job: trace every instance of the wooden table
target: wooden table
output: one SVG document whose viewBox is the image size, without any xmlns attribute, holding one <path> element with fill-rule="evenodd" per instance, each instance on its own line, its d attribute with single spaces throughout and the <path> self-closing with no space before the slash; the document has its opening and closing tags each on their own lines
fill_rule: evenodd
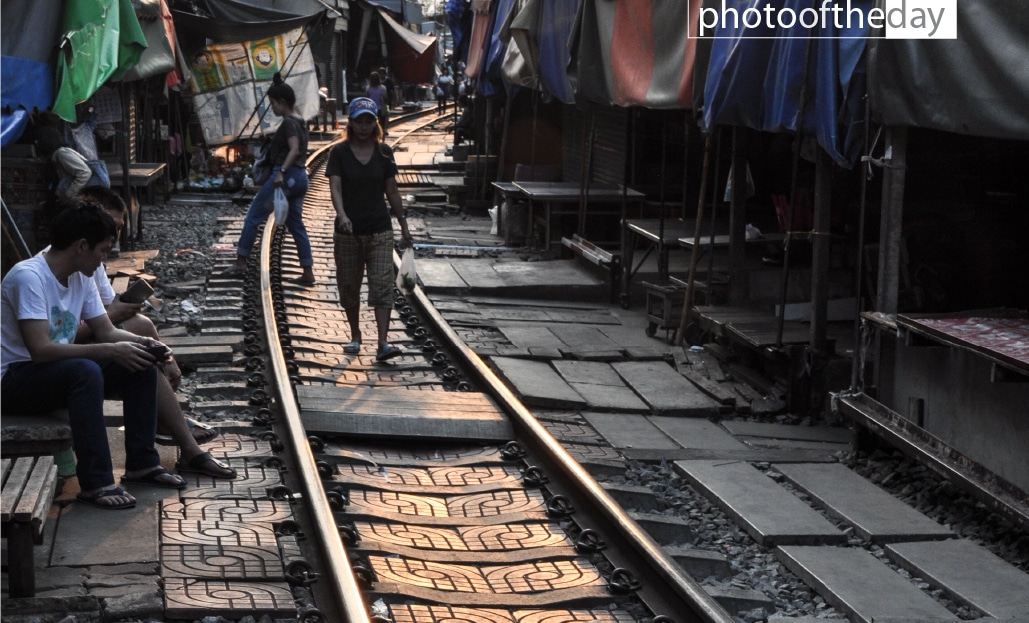
<svg viewBox="0 0 1029 623">
<path fill-rule="evenodd" d="M 530 204 L 528 223 L 531 232 L 533 220 L 533 204 L 538 203 L 543 207 L 544 236 L 543 247 L 548 250 L 551 240 L 551 220 L 553 216 L 563 214 L 579 214 L 581 219 L 585 218 L 578 208 L 580 200 L 586 204 L 595 203 L 610 205 L 626 202 L 641 203 L 645 197 L 644 193 L 626 188 L 620 185 L 594 183 L 590 185 L 588 191 L 579 183 L 516 181 L 512 184 L 528 199 Z M 566 207 L 571 205 L 577 206 L 574 212 Z M 624 205 L 619 213 L 624 217 Z"/>
<path fill-rule="evenodd" d="M 147 202 L 152 204 L 155 200 L 154 187 L 155 182 L 166 174 L 167 167 L 166 163 L 129 163 L 128 183 L 131 188 L 144 188 L 147 194 Z M 141 205 L 137 214 L 132 214 L 132 206 L 130 206 L 130 213 L 125 233 L 129 238 L 142 239 L 142 224 Z M 125 181 L 121 162 L 106 162 L 112 188 L 121 188 Z M 166 191 L 166 201 L 169 196 Z"/>
</svg>

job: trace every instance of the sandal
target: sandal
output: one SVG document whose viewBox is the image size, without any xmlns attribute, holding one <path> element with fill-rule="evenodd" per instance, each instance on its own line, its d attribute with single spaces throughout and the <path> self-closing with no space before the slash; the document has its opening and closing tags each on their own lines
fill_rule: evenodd
<svg viewBox="0 0 1029 623">
<path fill-rule="evenodd" d="M 376 353 L 376 361 L 382 362 L 396 357 L 402 354 L 402 351 L 396 347 L 391 345 L 387 345 Z"/>
<path fill-rule="evenodd" d="M 120 482 L 127 483 L 145 485 L 173 489 L 181 489 L 185 487 L 187 483 L 182 477 L 172 473 L 162 466 L 158 466 L 148 472 L 139 476 L 133 476 L 123 475 Z M 160 479 L 165 476 L 174 478 L 177 481 L 173 483 Z"/>
<path fill-rule="evenodd" d="M 186 416 L 186 423 L 194 439 L 198 445 L 206 444 L 212 441 L 220 435 L 220 431 L 204 423 L 200 422 Z M 176 446 L 177 444 L 172 436 L 167 434 L 157 434 L 155 437 L 155 444 L 165 446 Z"/>
<path fill-rule="evenodd" d="M 216 274 L 216 276 L 233 279 L 234 278 L 242 278 L 246 276 L 246 269 L 237 267 L 233 267 L 220 273 Z"/>
<path fill-rule="evenodd" d="M 316 279 L 311 279 L 309 280 L 302 277 L 298 277 L 296 278 L 292 278 L 288 280 L 290 283 L 306 287 L 314 286 L 316 283 Z"/>
<path fill-rule="evenodd" d="M 114 510 L 134 508 L 137 504 L 134 498 L 131 502 L 113 503 L 108 504 L 101 501 L 106 498 L 111 497 L 126 496 L 131 497 L 125 490 L 120 487 L 115 487 L 111 489 L 103 489 L 92 494 L 78 493 L 75 500 L 92 505 L 98 508 Z"/>
<path fill-rule="evenodd" d="M 344 346 L 343 351 L 346 354 L 359 354 L 361 347 L 361 342 L 357 341 L 351 341 Z"/>
<path fill-rule="evenodd" d="M 194 473 L 203 475 L 218 479 L 234 479 L 238 476 L 236 470 L 225 463 L 212 457 L 209 452 L 204 452 L 193 457 L 187 462 L 179 461 L 176 465 L 176 469 L 181 473 Z"/>
</svg>

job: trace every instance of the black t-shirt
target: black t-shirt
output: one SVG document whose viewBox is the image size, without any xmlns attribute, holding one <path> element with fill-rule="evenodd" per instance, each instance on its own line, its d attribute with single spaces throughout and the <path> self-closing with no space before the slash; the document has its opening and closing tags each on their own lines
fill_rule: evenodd
<svg viewBox="0 0 1029 623">
<path fill-rule="evenodd" d="M 343 208 L 353 224 L 353 234 L 365 235 L 392 230 L 392 224 L 385 197 L 386 180 L 396 177 L 398 170 L 391 147 L 381 143 L 377 146 L 367 164 L 362 164 L 354 155 L 349 142 L 342 142 L 330 151 L 325 173 L 326 177 L 341 177 Z"/>
<path fill-rule="evenodd" d="M 299 141 L 299 154 L 297 159 L 291 166 L 304 167 L 305 163 L 309 139 L 306 124 L 296 117 L 284 117 L 281 124 L 273 136 L 269 148 L 269 160 L 276 169 L 282 166 L 289 152 L 288 138 L 295 135 Z"/>
</svg>

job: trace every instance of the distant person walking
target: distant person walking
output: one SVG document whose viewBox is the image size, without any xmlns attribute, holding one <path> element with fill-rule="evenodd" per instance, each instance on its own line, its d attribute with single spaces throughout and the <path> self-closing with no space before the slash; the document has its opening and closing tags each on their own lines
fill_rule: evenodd
<svg viewBox="0 0 1029 623">
<path fill-rule="evenodd" d="M 447 102 L 451 97 L 453 92 L 454 80 L 450 74 L 449 69 L 444 67 L 443 72 L 437 79 L 436 90 L 437 107 L 438 113 L 442 115 L 445 111 Z"/>
<path fill-rule="evenodd" d="M 289 202 L 289 209 L 286 226 L 293 236 L 303 273 L 294 282 L 303 285 L 313 285 L 315 281 L 313 270 L 313 257 L 309 238 L 302 217 L 303 205 L 309 183 L 305 165 L 309 138 L 306 122 L 295 113 L 296 98 L 293 89 L 283 81 L 280 74 L 276 73 L 267 94 L 273 112 L 282 118 L 282 122 L 273 136 L 269 146 L 269 161 L 273 166 L 273 174 L 260 188 L 251 203 L 237 245 L 237 257 L 234 268 L 228 272 L 229 276 L 242 276 L 257 235 L 258 228 L 273 210 L 273 196 L 277 188 L 282 188 Z"/>
<path fill-rule="evenodd" d="M 383 83 L 379 72 L 372 72 L 369 76 L 368 84 L 365 89 L 367 95 L 375 104 L 377 108 L 377 119 L 381 128 L 383 137 L 388 136 L 388 125 L 389 121 L 388 112 L 390 97 L 388 89 Z"/>
<path fill-rule="evenodd" d="M 360 291 L 365 272 L 368 276 L 368 306 L 373 308 L 377 331 L 376 361 L 385 361 L 401 354 L 401 350 L 387 342 L 393 300 L 394 275 L 393 264 L 394 235 L 387 201 L 399 223 L 404 244 L 411 245 L 411 240 L 396 179 L 398 169 L 391 149 L 382 142 L 382 132 L 377 120 L 377 106 L 370 98 L 357 98 L 351 102 L 345 140 L 330 150 L 325 175 L 329 178 L 332 201 L 336 214 L 334 226 L 334 253 L 339 297 L 350 327 L 351 341 L 343 347 L 346 354 L 360 353 L 362 342 L 360 303 Z"/>
</svg>

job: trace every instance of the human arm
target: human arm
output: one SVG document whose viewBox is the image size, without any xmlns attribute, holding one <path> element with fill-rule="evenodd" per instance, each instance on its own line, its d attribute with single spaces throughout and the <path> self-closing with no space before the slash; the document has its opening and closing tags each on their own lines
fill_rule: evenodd
<svg viewBox="0 0 1029 623">
<path fill-rule="evenodd" d="M 400 225 L 402 238 L 405 246 L 411 247 L 413 241 L 408 226 L 402 200 L 397 182 L 395 177 L 389 177 L 386 181 L 386 197 L 394 216 L 396 217 Z"/>
<path fill-rule="evenodd" d="M 82 358 L 96 361 L 103 360 L 113 360 L 129 370 L 136 371 L 154 364 L 155 359 L 144 350 L 144 345 L 152 345 L 157 342 L 148 338 L 143 338 L 115 328 L 105 315 L 85 321 L 97 336 L 103 335 L 112 339 L 84 344 L 74 343 L 70 344 L 54 342 L 49 338 L 49 321 L 36 319 L 19 320 L 18 325 L 24 342 L 33 362 L 40 363 L 75 358 Z"/>
<path fill-rule="evenodd" d="M 342 178 L 336 174 L 329 177 L 330 183 L 330 191 L 332 204 L 336 214 L 336 218 L 335 229 L 340 233 L 352 233 L 352 223 L 344 209 L 342 191 Z"/>
<path fill-rule="evenodd" d="M 300 152 L 300 140 L 298 136 L 294 135 L 287 136 L 287 143 L 289 150 L 279 169 L 275 173 L 274 182 L 275 186 L 282 186 L 284 179 L 284 170 L 288 169 L 294 165 L 298 160 Z"/>
</svg>

